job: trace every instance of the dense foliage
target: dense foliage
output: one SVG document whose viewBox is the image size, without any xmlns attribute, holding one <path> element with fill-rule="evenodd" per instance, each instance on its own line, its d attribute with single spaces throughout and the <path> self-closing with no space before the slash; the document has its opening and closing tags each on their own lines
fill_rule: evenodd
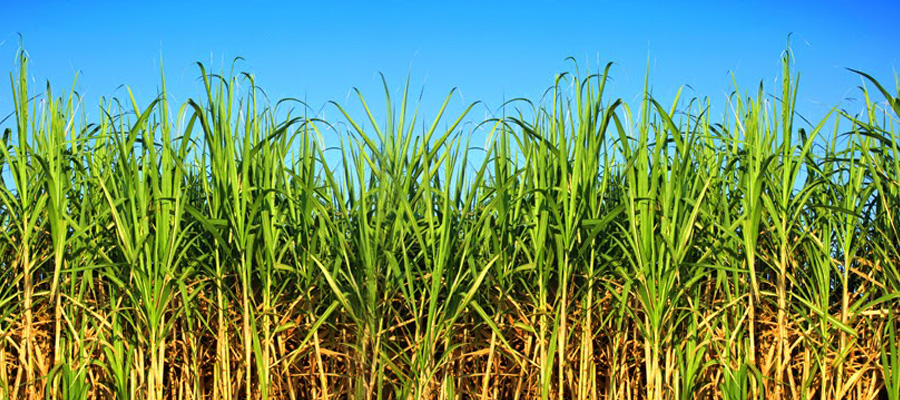
<svg viewBox="0 0 900 400">
<path fill-rule="evenodd" d="M 900 398 L 900 183 L 899 100 L 868 76 L 860 73 L 865 112 L 851 114 L 837 109 L 813 124 L 796 117 L 797 80 L 786 51 L 782 83 L 775 93 L 734 91 L 720 117 L 711 115 L 709 100 L 676 98 L 668 108 L 647 95 L 635 107 L 602 97 L 610 68 L 586 77 L 563 73 L 539 104 L 520 100 L 505 107 L 504 116 L 478 125 L 490 133 L 486 148 L 471 147 L 460 115 L 422 122 L 407 103 L 388 97 L 384 120 L 345 113 L 339 125 L 288 111 L 302 104 L 264 101 L 250 74 L 223 78 L 200 69 L 206 96 L 173 106 L 162 89 L 156 101 L 142 107 L 132 98 L 102 102 L 100 117 L 88 121 L 77 94 L 29 93 L 25 52 L 12 78 L 13 111 L 0 143 L 0 398 L 237 399 L 349 398 L 354 399 L 619 399 L 845 399 Z M 342 137 L 340 149 L 325 150 L 322 137 Z M 871 99 L 865 87 L 879 90 Z"/>
</svg>

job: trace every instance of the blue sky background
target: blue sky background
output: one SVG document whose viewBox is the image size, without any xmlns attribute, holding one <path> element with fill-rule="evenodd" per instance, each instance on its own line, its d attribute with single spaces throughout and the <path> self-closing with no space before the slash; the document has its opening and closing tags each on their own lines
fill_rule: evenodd
<svg viewBox="0 0 900 400">
<path fill-rule="evenodd" d="M 271 98 L 298 97 L 319 108 L 331 99 L 359 110 L 350 88 L 359 87 L 376 111 L 384 106 L 379 71 L 384 73 L 392 90 L 399 90 L 410 70 L 413 89 L 425 88 L 421 111 L 430 118 L 452 86 L 461 89 L 452 106 L 454 111 L 475 100 L 482 100 L 493 111 L 506 99 L 521 97 L 536 99 L 552 84 L 555 73 L 572 69 L 565 57 L 572 56 L 595 70 L 609 61 L 616 62 L 609 94 L 636 105 L 648 67 L 653 96 L 668 104 L 681 85 L 688 85 L 686 96 L 709 96 L 720 106 L 732 88 L 731 71 L 744 90 L 754 90 L 761 79 L 772 89 L 780 70 L 779 60 L 790 32 L 801 80 L 798 109 L 808 118 L 818 118 L 837 103 L 852 111 L 861 80 L 846 68 L 864 69 L 892 88 L 900 54 L 900 34 L 896 27 L 900 1 L 841 1 L 553 2 L 345 2 L 159 2 L 153 5 L 119 1 L 114 2 L 0 1 L 0 71 L 13 71 L 20 33 L 32 61 L 30 73 L 41 87 L 46 79 L 58 88 L 69 88 L 77 70 L 81 72 L 78 86 L 90 115 L 98 116 L 96 105 L 100 96 L 127 95 L 120 87 L 127 84 L 144 104 L 157 94 L 161 55 L 169 90 L 176 102 L 201 93 L 196 60 L 219 70 L 237 56 L 247 59 L 238 68 L 252 72 Z M 12 112 L 10 89 L 5 84 L 0 91 L 0 114 Z M 326 118 L 337 119 L 335 108 L 325 107 Z M 487 110 L 480 106 L 472 115 L 481 118 Z"/>
</svg>

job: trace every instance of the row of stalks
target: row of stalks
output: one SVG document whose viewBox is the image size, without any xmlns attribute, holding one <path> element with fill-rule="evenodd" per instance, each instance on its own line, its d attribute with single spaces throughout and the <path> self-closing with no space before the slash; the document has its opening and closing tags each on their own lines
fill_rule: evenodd
<svg viewBox="0 0 900 400">
<path fill-rule="evenodd" d="M 340 118 L 329 122 L 311 115 L 304 103 L 268 100 L 249 74 L 215 75 L 199 67 L 202 95 L 179 105 L 168 100 L 164 78 L 157 98 L 142 105 L 130 94 L 88 108 L 76 93 L 29 87 L 25 51 L 11 79 L 11 115 L 0 124 L 0 399 L 360 399 L 860 399 L 900 399 L 900 143 L 900 99 L 862 72 L 858 113 L 836 107 L 818 121 L 808 121 L 796 113 L 798 79 L 786 50 L 779 84 L 747 92 L 736 89 L 723 104 L 677 95 L 664 105 L 647 92 L 636 105 L 604 97 L 611 67 L 589 74 L 560 74 L 542 100 L 512 100 L 493 118 L 471 124 L 470 109 L 448 116 L 452 95 L 425 120 L 405 89 L 396 97 L 385 86 L 386 108 L 374 113 L 360 94 L 358 115 L 332 102 Z M 487 134 L 485 145 L 468 141 L 474 129 Z"/>
</svg>

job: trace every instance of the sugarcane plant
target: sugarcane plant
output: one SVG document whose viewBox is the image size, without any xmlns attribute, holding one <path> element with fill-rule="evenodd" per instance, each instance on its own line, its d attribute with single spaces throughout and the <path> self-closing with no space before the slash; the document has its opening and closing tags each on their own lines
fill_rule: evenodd
<svg viewBox="0 0 900 400">
<path fill-rule="evenodd" d="M 900 381 L 900 163 L 900 97 L 865 72 L 846 71 L 860 80 L 861 103 L 837 105 L 817 120 L 799 114 L 800 78 L 788 47 L 775 87 L 762 83 L 747 93 L 736 85 L 723 104 L 679 91 L 670 99 L 654 95 L 648 74 L 639 101 L 633 105 L 608 93 L 617 71 L 613 64 L 587 69 L 573 59 L 571 70 L 557 75 L 541 99 L 513 99 L 493 109 L 482 103 L 458 104 L 457 91 L 448 91 L 436 110 L 421 110 L 408 76 L 398 93 L 383 76 L 385 107 L 375 107 L 360 91 L 351 103 L 328 102 L 324 108 L 333 119 L 298 99 L 269 99 L 252 74 L 239 72 L 240 60 L 217 72 L 198 63 L 200 93 L 179 104 L 171 99 L 162 74 L 156 95 L 142 99 L 126 89 L 94 106 L 85 104 L 77 91 L 30 83 L 28 53 L 20 50 L 0 134 L 0 399 L 498 399 L 896 399 Z"/>
</svg>

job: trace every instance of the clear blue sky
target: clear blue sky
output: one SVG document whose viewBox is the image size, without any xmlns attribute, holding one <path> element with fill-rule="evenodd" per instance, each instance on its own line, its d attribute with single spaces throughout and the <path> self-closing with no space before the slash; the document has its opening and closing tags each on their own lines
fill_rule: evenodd
<svg viewBox="0 0 900 400">
<path fill-rule="evenodd" d="M 731 86 L 730 71 L 735 73 L 744 90 L 754 89 L 760 79 L 771 85 L 780 72 L 779 59 L 790 32 L 801 78 L 800 110 L 813 119 L 848 97 L 858 97 L 855 87 L 862 82 L 845 67 L 865 70 L 894 88 L 895 69 L 900 61 L 899 1 L 858 1 L 554 2 L 335 2 L 163 2 L 150 6 L 124 2 L 0 1 L 0 71 L 13 71 L 20 33 L 32 60 L 30 72 L 38 84 L 48 79 L 55 87 L 68 89 L 77 70 L 81 73 L 77 89 L 85 95 L 87 110 L 95 110 L 99 95 L 125 95 L 119 85 L 128 85 L 144 101 L 157 93 L 161 55 L 170 91 L 178 101 L 199 94 L 198 70 L 193 62 L 202 61 L 218 70 L 238 55 L 246 59 L 239 68 L 253 73 L 271 98 L 299 97 L 318 107 L 331 100 L 355 105 L 350 89 L 358 86 L 377 109 L 383 106 L 379 72 L 384 72 L 392 89 L 398 89 L 411 69 L 413 88 L 424 88 L 423 112 L 430 117 L 451 87 L 461 89 L 453 107 L 481 99 L 493 110 L 505 99 L 522 96 L 536 99 L 552 83 L 554 74 L 572 66 L 563 59 L 571 55 L 595 68 L 609 61 L 616 62 L 611 94 L 633 103 L 640 93 L 648 63 L 653 95 L 668 103 L 680 85 L 690 85 L 689 96 L 709 96 L 721 105 Z M 0 114 L 12 111 L 8 86 L 0 88 Z M 326 118 L 338 117 L 333 108 L 326 107 Z M 854 110 L 853 103 L 845 101 L 845 107 Z"/>
</svg>

